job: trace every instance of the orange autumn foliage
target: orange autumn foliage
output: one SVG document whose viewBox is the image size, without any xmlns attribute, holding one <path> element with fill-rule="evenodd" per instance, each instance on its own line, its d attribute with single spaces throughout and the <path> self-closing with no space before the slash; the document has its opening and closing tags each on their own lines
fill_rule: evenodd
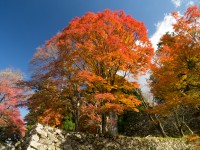
<svg viewBox="0 0 200 150">
<path fill-rule="evenodd" d="M 188 8 L 183 17 L 176 12 L 172 13 L 175 19 L 176 19 L 176 23 L 173 25 L 174 29 L 174 33 L 166 33 L 161 39 L 160 45 L 156 54 L 156 59 L 155 64 L 152 68 L 152 81 L 151 85 L 152 91 L 155 97 L 160 98 L 161 105 L 158 106 L 156 112 L 161 114 L 169 112 L 173 110 L 179 109 L 181 107 L 186 108 L 189 106 L 198 107 L 200 104 L 200 89 L 199 91 L 200 83 L 200 73 L 199 75 L 200 67 L 200 11 L 197 6 L 193 6 Z"/>
<path fill-rule="evenodd" d="M 153 53 L 152 45 L 148 39 L 146 29 L 143 23 L 136 20 L 122 11 L 117 11 L 103 10 L 105 11 L 96 13 L 89 12 L 81 17 L 77 17 L 72 20 L 66 28 L 48 41 L 46 43 L 44 47 L 38 49 L 37 53 L 33 57 L 32 63 L 34 71 L 34 79 L 39 80 L 50 78 L 62 85 L 62 89 L 67 92 L 68 88 L 71 93 L 75 93 L 70 103 L 71 107 L 75 106 L 76 112 L 79 108 L 81 113 L 88 113 L 86 115 L 98 120 L 100 114 L 112 111 L 119 114 L 128 109 L 138 111 L 137 107 L 141 102 L 133 96 L 129 96 L 129 94 L 123 91 L 130 91 L 134 88 L 138 87 L 137 83 L 129 81 L 129 78 L 137 79 L 138 76 L 146 73 L 150 66 Z M 90 113 L 95 111 L 95 114 Z"/>
</svg>

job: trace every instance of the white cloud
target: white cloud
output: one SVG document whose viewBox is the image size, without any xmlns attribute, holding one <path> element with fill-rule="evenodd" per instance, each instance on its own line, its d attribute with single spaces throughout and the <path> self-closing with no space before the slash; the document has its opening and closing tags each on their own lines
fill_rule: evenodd
<svg viewBox="0 0 200 150">
<path fill-rule="evenodd" d="M 157 48 L 157 44 L 159 43 L 161 37 L 167 32 L 173 32 L 173 29 L 172 24 L 176 23 L 175 22 L 175 20 L 169 13 L 167 16 L 166 14 L 164 18 L 160 23 L 159 21 L 156 25 L 156 30 L 154 34 L 150 37 L 150 39 L 153 45 L 154 50 L 158 49 Z M 152 99 L 152 94 L 151 94 L 149 86 L 146 80 L 148 79 L 150 75 L 147 73 L 146 75 L 142 76 L 140 76 L 138 80 L 140 84 L 140 88 L 141 88 L 144 95 L 148 100 L 149 101 L 153 100 Z"/>
<path fill-rule="evenodd" d="M 157 50 L 157 45 L 159 42 L 161 37 L 167 32 L 173 32 L 173 26 L 171 26 L 175 23 L 175 19 L 170 15 L 172 14 L 169 14 L 165 15 L 164 19 L 156 24 L 156 30 L 154 34 L 150 37 L 150 40 L 152 43 L 154 50 Z M 152 99 L 152 94 L 151 94 L 149 86 L 146 80 L 149 78 L 149 74 L 145 74 L 147 75 L 141 76 L 139 78 L 140 88 L 141 88 L 143 93 L 148 100 L 151 101 Z M 189 2 L 185 0 L 171 0 L 177 8 L 183 4 L 187 6 L 197 5 L 200 4 L 200 0 L 190 0 Z"/>
<path fill-rule="evenodd" d="M 185 5 L 189 6 L 191 6 L 195 5 L 195 2 L 191 0 Z"/>
<path fill-rule="evenodd" d="M 176 8 L 181 6 L 182 2 L 182 0 L 171 0 L 171 1 L 175 6 Z"/>
<path fill-rule="evenodd" d="M 200 0 L 171 0 L 171 1 L 174 5 L 176 8 L 177 8 L 183 5 L 187 7 L 189 6 L 198 5 L 200 4 Z"/>
<path fill-rule="evenodd" d="M 173 30 L 172 24 L 176 23 L 175 22 L 175 19 L 170 15 L 165 15 L 165 16 L 163 20 L 163 21 L 157 23 L 156 26 L 156 30 L 154 34 L 152 35 L 150 39 L 152 43 L 155 50 L 157 49 L 157 44 L 158 44 L 160 39 L 162 36 L 163 35 L 167 32 L 172 32 Z M 150 75 L 148 72 L 147 74 L 139 77 L 138 80 L 134 80 L 134 81 L 138 81 L 140 83 L 140 87 L 144 96 L 149 100 L 147 101 L 152 101 L 152 95 L 150 91 L 149 84 L 148 86 L 147 79 L 148 79 Z M 123 75 L 123 72 L 119 72 L 118 71 L 119 75 Z M 129 80 L 133 81 L 133 79 L 129 78 Z M 139 42 L 136 43 L 139 44 Z"/>
<path fill-rule="evenodd" d="M 157 23 L 156 26 L 156 31 L 150 38 L 151 41 L 153 45 L 154 50 L 158 49 L 157 48 L 157 44 L 159 43 L 161 37 L 167 32 L 172 32 L 173 30 L 172 24 L 176 23 L 175 22 L 175 20 L 169 13 L 167 16 L 166 14 L 163 20 L 163 21 Z"/>
<path fill-rule="evenodd" d="M 150 75 L 148 72 L 146 75 L 140 76 L 138 79 L 139 84 L 140 82 L 140 87 L 142 91 L 143 96 L 150 102 L 151 100 L 152 102 L 153 97 L 151 92 L 150 89 L 149 85 L 147 81 L 149 79 Z"/>
</svg>

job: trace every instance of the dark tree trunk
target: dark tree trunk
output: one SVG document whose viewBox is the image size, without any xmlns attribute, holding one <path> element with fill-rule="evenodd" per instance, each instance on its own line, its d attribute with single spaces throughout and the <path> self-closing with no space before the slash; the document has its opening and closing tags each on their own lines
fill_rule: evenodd
<svg viewBox="0 0 200 150">
<path fill-rule="evenodd" d="M 80 110 L 76 109 L 75 114 L 75 121 L 74 119 L 75 123 L 75 131 L 79 131 L 79 111 Z"/>
<path fill-rule="evenodd" d="M 102 114 L 102 134 L 106 134 L 107 130 L 107 126 L 106 115 L 104 114 Z"/>
<path fill-rule="evenodd" d="M 118 124 L 117 123 L 118 119 L 118 115 L 114 112 L 110 112 L 109 114 L 109 118 L 110 122 L 108 129 L 109 127 L 108 133 L 109 131 L 109 135 L 114 136 L 118 135 Z"/>
</svg>

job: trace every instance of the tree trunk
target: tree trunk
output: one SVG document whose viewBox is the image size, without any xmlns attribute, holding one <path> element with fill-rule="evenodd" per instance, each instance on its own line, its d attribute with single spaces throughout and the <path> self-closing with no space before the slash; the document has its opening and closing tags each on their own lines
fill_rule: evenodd
<svg viewBox="0 0 200 150">
<path fill-rule="evenodd" d="M 107 124 L 106 115 L 104 114 L 102 114 L 102 134 L 106 134 L 107 130 Z"/>
<path fill-rule="evenodd" d="M 156 126 L 162 135 L 163 137 L 168 137 L 160 120 L 156 114 L 151 115 L 151 114 L 148 114 L 148 115 L 151 121 L 153 121 Z M 154 115 L 154 118 L 153 118 Z M 156 118 L 154 119 L 154 118 Z M 155 120 L 156 119 L 156 120 Z"/>
<path fill-rule="evenodd" d="M 175 119 L 178 129 L 179 133 L 181 137 L 184 136 L 184 133 L 182 128 L 183 126 L 182 122 L 181 124 L 180 122 L 178 114 L 176 110 L 174 110 Z"/>
<path fill-rule="evenodd" d="M 158 128 L 159 128 L 161 133 L 163 137 L 167 137 L 167 134 L 165 132 L 161 122 L 160 123 L 160 118 L 159 120 L 155 114 L 158 124 Z"/>
<path fill-rule="evenodd" d="M 75 131 L 79 131 L 79 111 L 80 110 L 76 109 L 75 114 Z"/>
<path fill-rule="evenodd" d="M 109 115 L 109 124 L 108 129 L 109 135 L 114 136 L 118 135 L 118 123 L 117 125 L 118 118 L 117 114 L 114 112 L 110 112 Z"/>
<path fill-rule="evenodd" d="M 156 126 L 161 133 L 163 137 L 167 137 L 167 135 L 164 130 L 164 128 L 160 120 L 156 114 L 151 114 L 147 113 L 147 114 L 149 117 L 151 121 L 153 121 Z M 146 101 L 143 95 L 142 94 L 141 90 L 138 89 L 134 91 L 136 92 L 136 93 L 139 98 L 142 102 L 142 105 L 147 109 L 149 109 L 149 106 Z"/>
<path fill-rule="evenodd" d="M 191 128 L 187 125 L 185 121 L 183 123 L 191 134 L 195 134 L 194 133 Z"/>
</svg>

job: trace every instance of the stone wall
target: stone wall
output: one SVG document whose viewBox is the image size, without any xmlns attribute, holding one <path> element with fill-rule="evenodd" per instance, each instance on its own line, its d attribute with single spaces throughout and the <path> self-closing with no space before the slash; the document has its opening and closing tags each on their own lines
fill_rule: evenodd
<svg viewBox="0 0 200 150">
<path fill-rule="evenodd" d="M 7 144 L 3 143 L 0 143 L 0 150 L 15 150 L 15 147 L 12 145 Z"/>
<path fill-rule="evenodd" d="M 70 132 L 67 133 L 59 129 L 53 128 L 39 124 L 37 126 L 33 127 L 20 142 L 16 143 L 15 148 L 17 150 L 191 150 L 195 149 L 193 145 L 187 143 L 182 139 L 174 139 L 172 138 L 168 139 L 151 137 L 141 138 L 121 136 L 115 137 L 109 137 L 105 138 L 105 137 L 93 134 Z"/>
</svg>

